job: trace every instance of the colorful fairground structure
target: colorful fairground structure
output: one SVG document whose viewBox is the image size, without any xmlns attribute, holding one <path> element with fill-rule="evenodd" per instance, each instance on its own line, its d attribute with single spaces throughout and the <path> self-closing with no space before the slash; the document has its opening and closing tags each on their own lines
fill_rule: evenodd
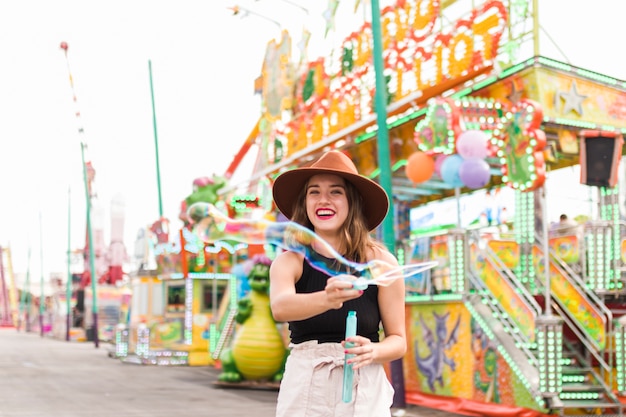
<svg viewBox="0 0 626 417">
<path fill-rule="evenodd" d="M 44 280 L 43 276 L 33 279 L 29 265 L 25 276 L 18 280 L 13 277 L 11 263 L 10 248 L 0 249 L 0 254 L 4 254 L 4 265 L 0 262 L 3 286 L 7 291 L 9 303 L 4 303 L 4 297 L 0 294 L 0 306 L 6 306 L 13 315 L 12 325 L 19 331 L 39 332 L 43 335 L 70 341 L 95 341 L 95 328 L 98 333 L 97 341 L 113 342 L 117 325 L 121 321 L 127 321 L 130 293 L 123 283 L 128 279 L 122 268 L 125 254 L 125 250 L 121 239 L 123 219 L 112 214 L 111 243 L 106 245 L 99 225 L 94 228 L 97 237 L 93 241 L 95 246 L 97 279 L 93 286 L 91 281 L 87 240 L 85 248 L 68 251 L 67 277 L 55 272 Z M 98 292 L 94 302 L 93 287 Z M 98 313 L 94 315 L 94 303 Z M 97 317 L 98 324 L 94 325 Z"/>
<path fill-rule="evenodd" d="M 13 268 L 12 251 L 10 246 L 0 246 L 0 327 L 11 327 L 21 331 L 40 333 L 42 336 L 51 334 L 54 322 L 52 313 L 53 303 L 53 282 L 42 284 L 38 282 L 30 282 L 29 278 L 21 282 L 19 274 L 15 274 Z"/>
<path fill-rule="evenodd" d="M 18 331 L 35 332 L 42 335 L 70 341 L 95 341 L 95 329 L 98 329 L 97 341 L 112 342 L 117 325 L 121 321 L 127 321 L 130 293 L 122 283 L 127 279 L 122 267 L 125 256 L 125 249 L 122 242 L 123 226 L 123 211 L 119 200 L 114 200 L 112 204 L 111 219 L 111 242 L 106 246 L 100 224 L 93 228 L 96 236 L 93 240 L 96 258 L 96 282 L 92 286 L 89 261 L 89 239 L 85 241 L 85 248 L 68 251 L 67 274 L 53 273 L 46 279 L 42 274 L 32 274 L 30 268 L 31 251 L 29 249 L 27 271 L 23 276 L 13 274 L 11 247 L 0 247 L 0 325 L 15 327 Z M 93 287 L 98 293 L 94 302 Z M 30 275 L 39 275 L 36 279 Z M 94 325 L 97 317 L 98 324 Z"/>
<path fill-rule="evenodd" d="M 17 323 L 19 319 L 19 292 L 14 278 L 11 256 L 11 248 L 0 246 L 0 327 L 14 327 Z"/>
<path fill-rule="evenodd" d="M 402 404 L 406 402 L 440 409 L 491 416 L 588 415 L 623 415 L 626 398 L 626 296 L 624 286 L 626 228 L 623 217 L 617 171 L 623 152 L 622 135 L 626 127 L 626 82 L 540 55 L 537 1 L 490 0 L 473 2 L 397 0 L 349 35 L 328 55 L 294 66 L 289 33 L 269 42 L 258 85 L 263 104 L 261 117 L 223 177 L 230 178 L 251 148 L 259 151 L 254 174 L 242 184 L 220 184 L 215 204 L 232 215 L 276 215 L 270 198 L 272 181 L 281 171 L 306 164 L 328 149 L 337 149 L 349 155 L 361 173 L 379 181 L 392 197 L 392 209 L 377 233 L 393 249 L 404 264 L 437 259 L 439 266 L 407 281 L 406 309 L 409 351 L 402 361 L 392 363 L 387 370 Z M 156 266 L 134 276 L 131 325 L 118 333 L 118 356 L 129 358 L 132 353 L 144 363 L 175 362 L 212 365 L 233 333 L 238 281 L 234 266 L 251 251 L 224 241 L 200 247 L 188 228 L 182 228 L 171 244 L 167 238 L 155 245 Z M 595 214 L 570 233 L 550 233 L 548 226 L 546 185 L 553 171 L 579 165 L 581 178 L 569 178 L 571 184 L 587 187 L 597 195 Z M 486 229 L 461 221 L 461 204 L 476 195 L 487 196 L 511 193 L 507 220 L 484 207 Z M 446 201 L 456 202 L 453 217 L 425 229 L 416 220 L 422 208 Z M 163 221 L 154 230 L 169 228 Z M 506 231 L 492 226 L 507 223 Z"/>
<path fill-rule="evenodd" d="M 141 261 L 139 269 L 131 278 L 132 301 L 129 322 L 119 324 L 114 355 L 126 362 L 146 364 L 204 366 L 224 363 L 224 376 L 219 378 L 224 383 L 267 380 L 271 386 L 274 375 L 279 373 L 286 351 L 282 326 L 274 323 L 269 310 L 269 299 L 262 301 L 267 298 L 268 278 L 257 272 L 268 269 L 270 261 L 263 246 L 227 240 L 206 243 L 193 233 L 186 209 L 195 202 L 215 203 L 236 218 L 267 212 L 259 204 L 259 197 L 243 196 L 231 199 L 228 208 L 218 197 L 218 191 L 226 185 L 225 177 L 215 176 L 197 178 L 193 183 L 193 192 L 181 202 L 180 216 L 183 226 L 170 237 L 169 221 L 162 217 L 143 232 L 138 242 Z M 265 345 L 246 366 L 230 354 L 242 349 L 249 349 L 250 342 L 242 343 L 245 338 Z M 258 362 L 264 362 L 266 368 L 259 366 Z M 272 365 L 267 367 L 269 354 Z M 230 355 L 227 362 L 222 355 Z M 278 343 L 268 343 L 271 338 Z"/>
</svg>

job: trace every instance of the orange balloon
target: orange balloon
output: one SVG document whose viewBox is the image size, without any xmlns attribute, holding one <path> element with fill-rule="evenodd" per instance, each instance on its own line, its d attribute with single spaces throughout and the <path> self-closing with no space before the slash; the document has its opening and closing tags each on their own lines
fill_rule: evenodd
<svg viewBox="0 0 626 417">
<path fill-rule="evenodd" d="M 415 152 L 408 157 L 405 169 L 406 174 L 409 179 L 415 183 L 425 182 L 431 178 L 435 170 L 435 160 L 429 155 L 422 152 Z"/>
</svg>

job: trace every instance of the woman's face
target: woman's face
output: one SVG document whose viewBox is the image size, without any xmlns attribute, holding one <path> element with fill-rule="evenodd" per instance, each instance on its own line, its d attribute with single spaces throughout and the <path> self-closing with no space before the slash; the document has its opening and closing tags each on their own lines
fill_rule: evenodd
<svg viewBox="0 0 626 417">
<path fill-rule="evenodd" d="M 344 179 L 340 176 L 329 174 L 319 174 L 311 177 L 307 184 L 306 195 L 306 209 L 308 217 L 312 224 L 316 232 L 325 231 L 337 231 L 343 225 L 347 218 L 349 209 L 345 183 Z"/>
</svg>

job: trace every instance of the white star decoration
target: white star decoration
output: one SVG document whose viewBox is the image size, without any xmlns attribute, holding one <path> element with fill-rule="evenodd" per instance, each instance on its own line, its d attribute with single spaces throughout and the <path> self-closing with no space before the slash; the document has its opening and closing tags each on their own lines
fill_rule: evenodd
<svg viewBox="0 0 626 417">
<path fill-rule="evenodd" d="M 580 95 L 577 90 L 576 82 L 575 79 L 572 83 L 568 92 L 557 92 L 558 98 L 565 101 L 562 113 L 565 114 L 569 113 L 571 111 L 575 111 L 579 116 L 583 116 L 582 102 L 587 96 Z"/>
</svg>

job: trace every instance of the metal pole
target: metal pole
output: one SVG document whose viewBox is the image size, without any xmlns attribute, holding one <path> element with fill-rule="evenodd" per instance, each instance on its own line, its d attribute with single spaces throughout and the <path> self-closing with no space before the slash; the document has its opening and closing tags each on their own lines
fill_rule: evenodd
<svg viewBox="0 0 626 417">
<path fill-rule="evenodd" d="M 159 219 L 163 218 L 163 210 L 162 199 L 161 184 L 160 171 L 159 154 L 158 141 L 157 126 L 155 104 L 153 85 L 151 60 L 148 61 L 149 72 L 150 88 L 152 105 L 153 123 L 153 128 L 155 148 L 156 167 L 157 181 L 158 196 L 159 214 Z"/>
<path fill-rule="evenodd" d="M 28 320 L 28 309 L 26 308 L 26 304 L 30 296 L 30 266 L 31 250 L 29 245 L 27 259 L 27 267 L 26 278 L 24 283 L 22 287 L 22 291 L 20 297 L 20 301 L 18 319 L 18 324 L 17 328 L 18 332 L 21 328 L 22 313 L 26 311 L 25 322 L 25 331 L 30 331 Z"/>
<path fill-rule="evenodd" d="M 543 237 L 543 250 L 544 254 L 545 276 L 545 316 L 552 316 L 551 301 L 550 260 L 549 245 L 548 216 L 546 192 L 546 185 L 544 184 L 541 189 L 541 195 L 542 199 L 541 203 L 542 207 L 542 213 L 543 223 L 542 227 Z"/>
<path fill-rule="evenodd" d="M 384 76 L 384 70 L 382 42 L 382 34 L 380 20 L 380 9 L 378 0 L 371 0 L 372 29 L 373 45 L 373 55 L 376 85 L 375 92 L 375 106 L 377 117 L 377 136 L 378 162 L 380 170 L 380 184 L 389 196 L 390 202 L 389 211 L 382 224 L 383 230 L 383 241 L 388 249 L 395 254 L 394 211 L 391 176 L 390 151 L 387 123 L 387 103 L 386 84 Z M 391 381 L 394 391 L 393 407 L 405 408 L 406 404 L 402 358 L 390 362 Z"/>
<path fill-rule="evenodd" d="M 457 220 L 457 228 L 461 228 L 461 213 L 460 192 L 460 187 L 455 187 L 455 198 L 456 202 Z"/>
<path fill-rule="evenodd" d="M 39 314 L 40 336 L 43 337 L 43 319 L 45 299 L 44 292 L 44 282 L 43 259 L 43 250 L 42 227 L 42 216 L 40 211 L 39 213 L 39 217 L 40 249 L 40 291 Z"/>
<path fill-rule="evenodd" d="M 30 284 L 30 266 L 31 250 L 29 245 L 28 256 L 28 265 L 27 270 L 26 281 L 25 286 L 27 290 L 26 299 L 26 303 L 25 318 L 26 322 L 25 331 L 30 333 L 31 329 L 30 316 L 32 298 L 32 294 L 30 290 L 31 285 Z"/>
<path fill-rule="evenodd" d="M 533 14 L 533 48 L 534 56 L 540 56 L 540 43 L 539 39 L 540 27 L 538 7 L 539 0 L 532 0 Z"/>
<path fill-rule="evenodd" d="M 67 313 L 66 322 L 66 341 L 70 341 L 70 334 L 72 314 L 71 307 L 72 282 L 72 278 L 70 270 L 71 256 L 71 230 L 70 226 L 71 222 L 71 190 L 68 186 L 68 231 L 67 262 L 67 272 L 66 295 L 66 309 Z"/>
<path fill-rule="evenodd" d="M 93 335 L 95 347 L 99 347 L 97 295 L 97 279 L 95 265 L 95 260 L 92 231 L 91 222 L 91 198 L 89 190 L 87 170 L 87 166 L 85 162 L 85 144 L 81 141 L 81 155 L 83 167 L 83 176 L 86 200 L 86 216 L 89 251 L 90 273 L 92 292 L 92 304 L 93 326 Z"/>
</svg>

